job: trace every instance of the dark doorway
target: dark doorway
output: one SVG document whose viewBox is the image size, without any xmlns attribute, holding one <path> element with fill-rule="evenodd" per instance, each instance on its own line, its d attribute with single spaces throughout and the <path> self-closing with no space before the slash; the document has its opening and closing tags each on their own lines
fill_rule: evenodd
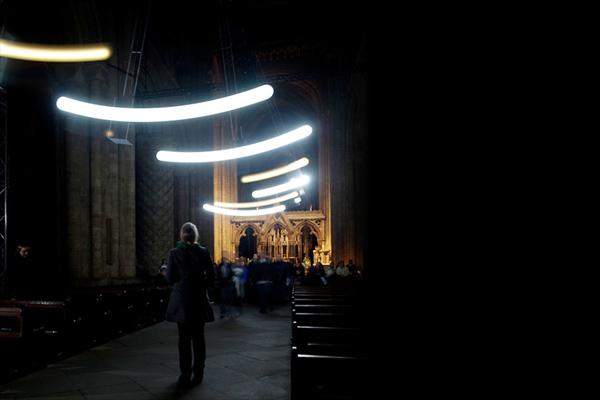
<svg viewBox="0 0 600 400">
<path fill-rule="evenodd" d="M 256 252 L 256 235 L 254 229 L 250 227 L 248 227 L 240 238 L 239 246 L 238 251 L 238 256 L 243 257 L 247 257 L 245 258 L 251 259 Z"/>
<path fill-rule="evenodd" d="M 318 245 L 318 240 L 315 234 L 311 230 L 309 226 L 304 226 L 301 231 L 301 261 L 306 257 L 310 258 L 311 264 L 314 264 L 314 256 L 313 251 Z"/>
</svg>

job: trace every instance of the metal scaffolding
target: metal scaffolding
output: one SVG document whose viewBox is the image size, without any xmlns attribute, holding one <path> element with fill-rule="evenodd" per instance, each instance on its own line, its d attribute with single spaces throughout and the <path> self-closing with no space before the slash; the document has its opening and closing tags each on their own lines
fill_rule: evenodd
<svg viewBox="0 0 600 400">
<path fill-rule="evenodd" d="M 8 132 L 7 131 L 7 122 L 6 111 L 7 107 L 6 96 L 6 91 L 0 86 L 0 291 L 4 292 L 4 278 L 6 274 L 8 261 L 7 242 L 7 202 L 8 180 L 8 164 L 7 141 Z"/>
</svg>

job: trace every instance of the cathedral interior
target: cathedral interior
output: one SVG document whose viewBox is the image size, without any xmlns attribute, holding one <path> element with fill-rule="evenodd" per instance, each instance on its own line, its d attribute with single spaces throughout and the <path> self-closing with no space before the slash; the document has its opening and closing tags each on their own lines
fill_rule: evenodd
<svg viewBox="0 0 600 400">
<path fill-rule="evenodd" d="M 363 291 L 368 278 L 368 129 L 367 22 L 357 5 L 344 12 L 323 9 L 323 3 L 281 0 L 182 2 L 93 0 L 41 2 L 2 0 L 0 4 L 0 269 L 0 398 L 146 399 L 187 397 L 209 399 L 362 399 L 364 380 L 359 379 L 369 357 L 362 320 L 367 306 Z M 206 369 L 203 383 L 180 392 L 177 325 L 164 320 L 176 283 L 171 282 L 171 253 L 183 243 L 182 228 L 189 221 L 197 228 L 196 244 L 210 254 L 216 284 L 205 289 L 216 319 L 206 325 Z"/>
</svg>

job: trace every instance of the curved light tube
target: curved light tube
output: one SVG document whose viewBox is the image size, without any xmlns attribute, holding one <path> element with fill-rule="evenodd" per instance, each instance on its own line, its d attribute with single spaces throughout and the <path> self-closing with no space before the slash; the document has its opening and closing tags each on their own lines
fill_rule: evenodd
<svg viewBox="0 0 600 400">
<path fill-rule="evenodd" d="M 32 61 L 55 62 L 76 62 L 105 60 L 111 57 L 112 51 L 109 46 L 102 44 L 80 45 L 42 45 L 12 42 L 4 39 L 0 39 L 0 57 Z"/>
<path fill-rule="evenodd" d="M 285 205 L 281 205 L 268 208 L 251 210 L 242 210 L 226 208 L 216 207 L 212 205 L 208 204 L 204 204 L 203 207 L 204 210 L 215 213 L 233 216 L 258 216 L 272 214 L 284 211 L 286 209 Z"/>
<path fill-rule="evenodd" d="M 263 85 L 256 88 L 229 96 L 213 100 L 192 104 L 168 107 L 146 108 L 129 108 L 105 106 L 79 101 L 63 96 L 58 99 L 56 105 L 60 110 L 82 116 L 93 118 L 113 121 L 134 122 L 159 122 L 181 120 L 196 118 L 217 114 L 241 108 L 269 99 L 274 91 L 271 85 Z"/>
<path fill-rule="evenodd" d="M 242 183 L 249 183 L 268 179 L 288 173 L 298 169 L 304 167 L 309 164 L 309 158 L 304 157 L 287 165 L 267 171 L 255 174 L 243 176 L 241 180 Z"/>
<path fill-rule="evenodd" d="M 273 195 L 298 188 L 306 185 L 310 180 L 308 176 L 304 175 L 298 178 L 293 178 L 286 183 L 279 185 L 263 189 L 252 191 L 252 198 L 260 198 L 269 196 Z"/>
<path fill-rule="evenodd" d="M 160 151 L 156 153 L 156 158 L 161 161 L 187 163 L 194 163 L 224 161 L 246 157 L 270 151 L 284 146 L 309 136 L 312 132 L 312 128 L 308 125 L 303 126 L 271 139 L 245 146 L 217 151 L 195 152 Z"/>
<path fill-rule="evenodd" d="M 299 198 L 297 190 L 286 195 L 266 200 L 254 202 L 238 203 L 214 202 L 214 205 L 218 207 L 231 208 L 253 208 L 268 205 L 279 203 L 294 198 Z"/>
</svg>

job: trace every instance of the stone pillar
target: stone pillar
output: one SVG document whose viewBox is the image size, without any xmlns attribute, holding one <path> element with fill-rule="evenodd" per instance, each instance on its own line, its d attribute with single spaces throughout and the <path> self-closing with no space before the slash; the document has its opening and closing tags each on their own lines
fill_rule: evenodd
<svg viewBox="0 0 600 400">
<path fill-rule="evenodd" d="M 213 173 L 213 184 L 214 201 L 227 202 L 237 202 L 237 170 L 236 161 L 214 162 Z M 232 234 L 232 230 L 231 217 L 214 213 L 214 251 L 213 256 L 215 260 L 219 260 L 224 256 L 230 258 L 234 257 L 231 240 Z M 228 117 L 216 118 L 213 127 L 213 141 L 215 150 L 233 147 L 234 145 L 229 127 L 225 121 Z"/>
<path fill-rule="evenodd" d="M 66 234 L 68 244 L 67 249 L 67 261 L 70 272 L 70 279 L 74 285 L 91 280 L 93 276 L 92 271 L 91 255 L 90 172 L 90 159 L 91 141 L 88 128 L 89 120 L 82 118 L 66 118 L 64 120 L 65 142 L 65 170 L 66 212 L 67 221 Z"/>
<path fill-rule="evenodd" d="M 119 224 L 115 230 L 118 229 L 118 271 L 119 277 L 128 279 L 136 277 L 136 196 L 135 191 L 136 187 L 135 164 L 135 146 L 136 138 L 135 129 L 132 125 L 129 130 L 128 139 L 132 144 L 132 146 L 116 146 L 118 167 L 118 202 L 117 207 Z"/>
<path fill-rule="evenodd" d="M 119 146 L 108 140 L 104 135 L 109 122 L 64 115 L 62 125 L 65 132 L 65 174 L 67 233 L 67 261 L 74 286 L 103 285 L 125 283 L 136 277 L 135 216 L 135 161 L 134 146 Z M 91 66 L 79 70 L 68 84 L 82 88 L 87 84 L 87 91 L 79 95 L 92 101 L 114 97 L 117 91 L 105 66 Z M 135 144 L 135 134 L 132 127 L 127 139 Z"/>
<path fill-rule="evenodd" d="M 173 167 L 170 163 L 161 162 L 156 159 L 156 151 L 169 147 L 169 136 L 165 134 L 164 128 L 155 126 L 143 126 L 136 145 L 136 156 L 137 180 L 136 184 L 137 200 L 137 250 L 140 273 L 152 275 L 156 273 L 161 260 L 167 256 L 169 250 L 173 247 L 177 233 L 175 228 L 174 217 L 174 176 Z"/>
<path fill-rule="evenodd" d="M 329 162 L 330 174 L 336 178 L 330 182 L 330 200 L 331 206 L 328 211 L 325 230 L 332 233 L 331 240 L 332 258 L 336 261 L 353 259 L 356 264 L 364 267 L 364 256 L 367 244 L 367 218 L 368 206 L 367 165 L 368 147 L 366 118 L 367 80 L 361 73 L 357 73 L 350 79 L 346 77 L 337 77 L 329 81 L 328 96 L 328 103 L 331 110 L 328 120 L 329 128 Z"/>
<path fill-rule="evenodd" d="M 331 227 L 332 221 L 330 189 L 331 191 L 330 178 L 330 124 L 328 114 L 322 111 L 320 118 L 320 132 L 318 132 L 318 148 L 319 154 L 318 158 L 319 164 L 319 202 L 320 208 L 325 217 L 323 232 L 325 236 L 321 245 L 323 250 L 331 250 L 332 243 L 331 238 Z"/>
</svg>

